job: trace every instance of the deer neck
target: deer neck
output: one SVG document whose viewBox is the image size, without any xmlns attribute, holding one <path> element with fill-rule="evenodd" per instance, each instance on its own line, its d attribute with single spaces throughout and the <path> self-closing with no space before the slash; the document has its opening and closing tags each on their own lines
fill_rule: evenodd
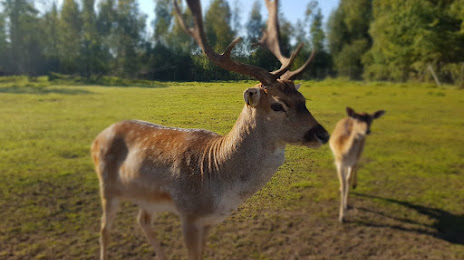
<svg viewBox="0 0 464 260">
<path fill-rule="evenodd" d="M 359 129 L 356 128 L 356 123 L 354 119 L 348 118 L 345 123 L 345 130 L 348 135 L 349 135 L 344 145 L 344 149 L 343 154 L 345 154 L 349 153 L 353 150 L 359 150 L 364 144 L 365 138 L 365 134 L 361 134 L 359 130 Z"/>
<path fill-rule="evenodd" d="M 265 117 L 258 114 L 256 110 L 248 106 L 245 106 L 232 129 L 229 133 L 219 139 L 211 145 L 209 154 L 211 154 L 210 159 L 211 171 L 216 170 L 227 175 L 231 178 L 252 179 L 261 179 L 266 182 L 270 179 L 279 166 L 283 164 L 284 156 L 285 143 L 276 141 L 271 130 L 266 127 L 267 123 Z"/>
</svg>

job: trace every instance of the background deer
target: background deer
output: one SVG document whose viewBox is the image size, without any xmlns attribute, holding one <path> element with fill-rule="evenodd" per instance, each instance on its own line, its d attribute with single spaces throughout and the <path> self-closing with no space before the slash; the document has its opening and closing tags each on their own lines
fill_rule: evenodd
<svg viewBox="0 0 464 260">
<path fill-rule="evenodd" d="M 179 215 L 182 225 L 184 240 L 190 259 L 201 259 L 207 233 L 211 226 L 221 222 L 244 201 L 266 184 L 284 161 L 284 152 L 286 144 L 302 145 L 310 147 L 318 147 L 327 142 L 330 136 L 305 107 L 305 99 L 291 80 L 305 69 L 314 55 L 314 50 L 311 56 L 300 69 L 293 71 L 288 70 L 300 47 L 288 59 L 280 53 L 277 11 L 278 1 L 266 1 L 270 16 L 267 28 L 259 44 L 269 49 L 282 63 L 281 68 L 272 72 L 231 60 L 230 53 L 239 39 L 234 40 L 222 55 L 213 51 L 206 41 L 203 29 L 201 8 L 199 0 L 187 0 L 188 5 L 192 12 L 195 28 L 187 28 L 181 17 L 179 7 L 175 5 L 178 17 L 185 31 L 191 35 L 211 61 L 228 70 L 251 76 L 262 82 L 255 87 L 245 90 L 243 94 L 245 102 L 243 109 L 231 131 L 224 136 L 205 130 L 166 127 L 142 121 L 124 121 L 113 124 L 101 132 L 92 143 L 91 152 L 99 180 L 103 212 L 101 227 L 101 259 L 106 259 L 110 228 L 120 201 L 125 200 L 132 201 L 140 207 L 138 221 L 145 235 L 154 248 L 158 257 L 164 259 L 164 254 L 154 232 L 151 228 L 152 213 L 163 211 L 170 211 Z"/>
<path fill-rule="evenodd" d="M 349 187 L 348 185 L 350 181 L 354 190 L 357 185 L 357 165 L 365 144 L 365 137 L 371 133 L 370 128 L 373 120 L 382 116 L 385 112 L 384 110 L 380 110 L 372 114 L 362 113 L 358 114 L 351 108 L 347 106 L 346 110 L 348 117 L 341 120 L 337 123 L 330 139 L 329 144 L 334 156 L 340 185 L 340 204 L 339 221 L 344 223 L 344 217 L 347 206 Z"/>
</svg>

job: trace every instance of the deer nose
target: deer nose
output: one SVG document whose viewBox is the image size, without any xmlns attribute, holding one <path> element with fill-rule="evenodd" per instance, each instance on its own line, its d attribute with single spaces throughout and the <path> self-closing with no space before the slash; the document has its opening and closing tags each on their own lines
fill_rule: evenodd
<svg viewBox="0 0 464 260">
<path fill-rule="evenodd" d="M 319 124 L 313 128 L 306 133 L 305 138 L 307 140 L 311 140 L 315 135 L 323 144 L 327 143 L 330 137 L 329 133 L 328 133 L 322 125 Z"/>
<path fill-rule="evenodd" d="M 319 127 L 315 134 L 316 134 L 317 138 L 321 140 L 323 144 L 327 143 L 329 141 L 330 137 L 330 135 L 325 129 L 322 125 L 317 126 Z"/>
</svg>

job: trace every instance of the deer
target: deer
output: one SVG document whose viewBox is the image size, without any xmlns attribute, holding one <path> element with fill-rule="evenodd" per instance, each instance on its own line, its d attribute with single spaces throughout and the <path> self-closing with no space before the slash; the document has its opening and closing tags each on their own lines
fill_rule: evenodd
<svg viewBox="0 0 464 260">
<path fill-rule="evenodd" d="M 349 184 L 351 183 L 353 189 L 356 189 L 357 185 L 357 171 L 359 160 L 364 148 L 366 136 L 370 134 L 371 132 L 370 128 L 374 119 L 380 118 L 385 112 L 384 110 L 379 110 L 372 114 L 364 113 L 356 113 L 351 107 L 346 107 L 347 117 L 338 121 L 333 132 L 332 132 L 329 143 L 331 149 L 335 160 L 335 164 L 337 169 L 337 173 L 340 185 L 340 197 L 339 220 L 340 224 L 345 222 L 345 212 L 348 207 L 348 202 Z"/>
<path fill-rule="evenodd" d="M 180 218 L 184 242 L 190 260 L 201 259 L 209 230 L 224 220 L 245 201 L 265 185 L 284 162 L 286 144 L 317 148 L 328 142 L 330 135 L 308 110 L 304 96 L 299 91 L 299 86 L 294 84 L 293 79 L 305 69 L 314 57 L 314 51 L 301 67 L 293 71 L 288 70 L 302 45 L 300 44 L 289 58 L 282 55 L 279 47 L 278 14 L 278 1 L 265 0 L 270 14 L 263 36 L 257 44 L 268 49 L 283 65 L 272 73 L 263 68 L 237 62 L 231 58 L 231 51 L 241 38 L 235 39 L 222 54 L 218 54 L 208 45 L 203 27 L 200 0 L 186 0 L 193 16 L 193 27 L 187 27 L 178 5 L 174 0 L 176 16 L 183 29 L 194 39 L 208 59 L 222 68 L 258 79 L 260 83 L 243 91 L 244 106 L 230 132 L 222 135 L 203 129 L 188 129 L 164 126 L 139 120 L 126 120 L 114 123 L 98 134 L 91 146 L 91 155 L 99 182 L 102 212 L 100 235 L 100 259 L 107 259 L 110 229 L 121 201 L 130 201 L 139 207 L 137 220 L 146 238 L 153 248 L 158 259 L 167 259 L 151 226 L 154 213 L 166 211 L 175 213 Z"/>
</svg>

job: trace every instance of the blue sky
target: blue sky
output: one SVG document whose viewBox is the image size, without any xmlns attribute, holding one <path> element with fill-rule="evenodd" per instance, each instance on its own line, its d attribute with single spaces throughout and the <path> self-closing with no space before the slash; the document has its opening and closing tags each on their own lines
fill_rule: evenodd
<svg viewBox="0 0 464 260">
<path fill-rule="evenodd" d="M 299 19 L 303 20 L 307 5 L 311 0 L 281 0 L 281 5 L 282 11 L 287 19 L 294 23 Z M 241 14 L 241 19 L 244 21 L 248 20 L 252 6 L 255 0 L 228 0 L 228 1 L 232 9 L 236 5 L 240 6 L 242 11 Z M 319 0 L 319 5 L 322 11 L 324 17 L 324 21 L 326 21 L 330 14 L 339 4 L 339 0 Z M 139 6 L 141 11 L 148 15 L 148 22 L 152 21 L 154 17 L 155 0 L 139 0 Z M 203 0 L 202 3 L 203 9 L 207 8 L 213 0 Z M 262 7 L 262 12 L 263 16 L 267 16 L 267 12 L 263 0 Z"/>
<path fill-rule="evenodd" d="M 303 20 L 306 7 L 310 0 L 281 0 L 281 5 L 282 11 L 287 19 L 291 21 L 294 24 L 299 19 Z M 254 0 L 228 0 L 232 9 L 236 5 L 238 5 L 242 11 L 241 14 L 242 24 L 247 21 L 250 14 L 251 8 Z M 154 9 L 156 0 L 138 0 L 139 4 L 139 10 L 143 13 L 147 15 L 147 25 L 150 25 L 152 20 L 154 19 Z M 339 4 L 339 0 L 319 0 L 319 5 L 322 11 L 324 18 L 325 24 L 330 14 Z M 212 0 L 202 0 L 203 9 L 207 8 Z M 265 18 L 268 15 L 263 0 L 262 9 L 262 13 Z M 63 1 L 64 0 L 57 0 L 60 7 Z M 100 0 L 96 0 L 97 6 Z M 148 31 L 151 31 L 151 25 L 148 29 Z M 48 2 L 46 1 L 42 0 L 42 2 Z M 37 1 L 40 3 L 41 1 Z"/>
</svg>

